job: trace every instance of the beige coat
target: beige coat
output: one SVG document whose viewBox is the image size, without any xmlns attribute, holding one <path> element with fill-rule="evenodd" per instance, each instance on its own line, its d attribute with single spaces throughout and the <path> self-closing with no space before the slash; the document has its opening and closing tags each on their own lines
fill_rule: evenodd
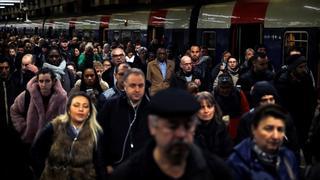
<svg viewBox="0 0 320 180">
<path fill-rule="evenodd" d="M 170 86 L 170 82 L 173 75 L 174 74 L 175 64 L 173 61 L 169 60 L 167 60 L 167 66 L 166 77 L 164 80 L 161 73 L 160 67 L 158 63 L 158 60 L 154 60 L 154 61 L 149 62 L 147 68 L 147 77 L 146 77 L 151 83 L 150 91 L 150 95 L 152 96 L 157 92 L 163 89 L 165 89 L 169 87 Z"/>
</svg>

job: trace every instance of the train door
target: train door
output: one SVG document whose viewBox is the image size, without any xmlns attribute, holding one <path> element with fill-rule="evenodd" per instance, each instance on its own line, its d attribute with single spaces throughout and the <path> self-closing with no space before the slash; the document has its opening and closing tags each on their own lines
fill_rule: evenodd
<svg viewBox="0 0 320 180">
<path fill-rule="evenodd" d="M 174 55 L 178 55 L 179 53 L 183 53 L 185 52 L 181 52 L 184 50 L 186 42 L 185 39 L 186 41 L 185 35 L 183 30 L 173 30 L 172 35 L 172 37 L 170 43 L 172 43 L 172 47 L 174 52 L 173 53 Z"/>
<path fill-rule="evenodd" d="M 230 47 L 231 45 L 230 50 L 232 54 L 236 57 L 240 59 L 240 61 L 244 59 L 244 53 L 247 48 L 254 48 L 256 45 L 264 43 L 261 41 L 263 40 L 262 35 L 263 24 L 259 23 L 253 23 L 251 24 L 235 24 L 231 25 L 231 36 L 230 42 L 231 40 Z"/>
<path fill-rule="evenodd" d="M 216 57 L 216 32 L 214 31 L 205 31 L 201 33 L 203 34 L 202 35 L 201 39 L 202 37 L 201 43 L 202 41 L 202 46 L 204 46 L 208 48 L 208 50 L 209 56 L 213 58 Z M 217 62 L 216 60 L 215 62 Z"/>
<path fill-rule="evenodd" d="M 74 37 L 76 35 L 75 30 L 75 26 L 70 26 L 69 28 L 69 32 L 68 33 L 70 38 Z"/>
<path fill-rule="evenodd" d="M 108 33 L 108 31 L 109 33 L 108 28 L 102 28 L 101 30 L 102 34 L 101 32 L 102 36 L 101 35 L 102 39 L 99 40 L 103 42 L 103 44 L 104 44 L 109 42 L 109 38 Z"/>
<path fill-rule="evenodd" d="M 47 33 L 47 37 L 52 38 L 53 34 L 53 27 L 49 27 Z"/>
<path fill-rule="evenodd" d="M 140 30 L 136 30 L 132 32 L 132 38 L 131 39 L 133 43 L 140 42 L 141 42 L 141 31 Z"/>
<path fill-rule="evenodd" d="M 156 39 L 158 42 L 158 44 L 162 43 L 160 42 L 163 41 L 164 33 L 164 27 L 150 26 L 148 26 L 148 33 L 147 31 L 148 36 L 148 40 L 147 44 L 150 45 L 151 41 Z"/>
<path fill-rule="evenodd" d="M 130 40 L 131 42 L 131 39 L 132 35 L 130 30 L 122 30 L 121 33 L 121 38 L 120 36 L 121 40 L 120 41 L 124 44 L 126 45 Z"/>
<path fill-rule="evenodd" d="M 39 35 L 39 28 L 37 27 L 35 27 L 34 34 Z"/>
</svg>

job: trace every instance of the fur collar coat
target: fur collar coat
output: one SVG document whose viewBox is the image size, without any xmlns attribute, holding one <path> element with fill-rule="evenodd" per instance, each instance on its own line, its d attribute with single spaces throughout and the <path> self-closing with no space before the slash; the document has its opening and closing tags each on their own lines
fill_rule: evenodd
<svg viewBox="0 0 320 180">
<path fill-rule="evenodd" d="M 34 77 L 27 83 L 27 89 L 30 94 L 30 101 L 27 112 L 25 112 L 25 97 L 26 91 L 23 91 L 15 100 L 13 105 L 11 106 L 10 113 L 12 120 L 13 125 L 20 135 L 23 142 L 28 144 L 32 143 L 34 138 L 42 127 L 53 119 L 58 115 L 63 114 L 65 110 L 67 99 L 67 93 L 63 88 L 59 80 L 57 80 L 53 87 L 53 92 L 50 98 L 46 110 L 44 105 L 43 100 L 36 77 Z"/>
</svg>

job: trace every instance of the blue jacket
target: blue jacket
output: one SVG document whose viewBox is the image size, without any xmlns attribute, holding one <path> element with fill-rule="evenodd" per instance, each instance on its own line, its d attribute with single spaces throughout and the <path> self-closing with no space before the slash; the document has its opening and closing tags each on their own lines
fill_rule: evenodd
<svg viewBox="0 0 320 180">
<path fill-rule="evenodd" d="M 233 152 L 228 159 L 227 162 L 229 166 L 233 171 L 234 179 L 241 180 L 273 180 L 275 179 L 280 180 L 284 180 L 299 179 L 298 172 L 298 165 L 294 155 L 290 150 L 282 146 L 279 152 L 280 160 L 279 166 L 276 171 L 276 175 L 270 173 L 257 158 L 253 156 L 252 149 L 253 143 L 251 138 L 247 138 L 235 147 Z"/>
</svg>

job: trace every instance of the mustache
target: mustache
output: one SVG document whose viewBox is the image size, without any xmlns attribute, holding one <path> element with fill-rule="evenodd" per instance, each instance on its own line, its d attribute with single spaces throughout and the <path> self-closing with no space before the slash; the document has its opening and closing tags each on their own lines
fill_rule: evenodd
<svg viewBox="0 0 320 180">
<path fill-rule="evenodd" d="M 191 148 L 191 145 L 187 143 L 182 140 L 176 140 L 168 146 L 166 153 L 168 157 L 168 158 L 173 165 L 179 165 L 185 160 L 188 155 Z"/>
</svg>

